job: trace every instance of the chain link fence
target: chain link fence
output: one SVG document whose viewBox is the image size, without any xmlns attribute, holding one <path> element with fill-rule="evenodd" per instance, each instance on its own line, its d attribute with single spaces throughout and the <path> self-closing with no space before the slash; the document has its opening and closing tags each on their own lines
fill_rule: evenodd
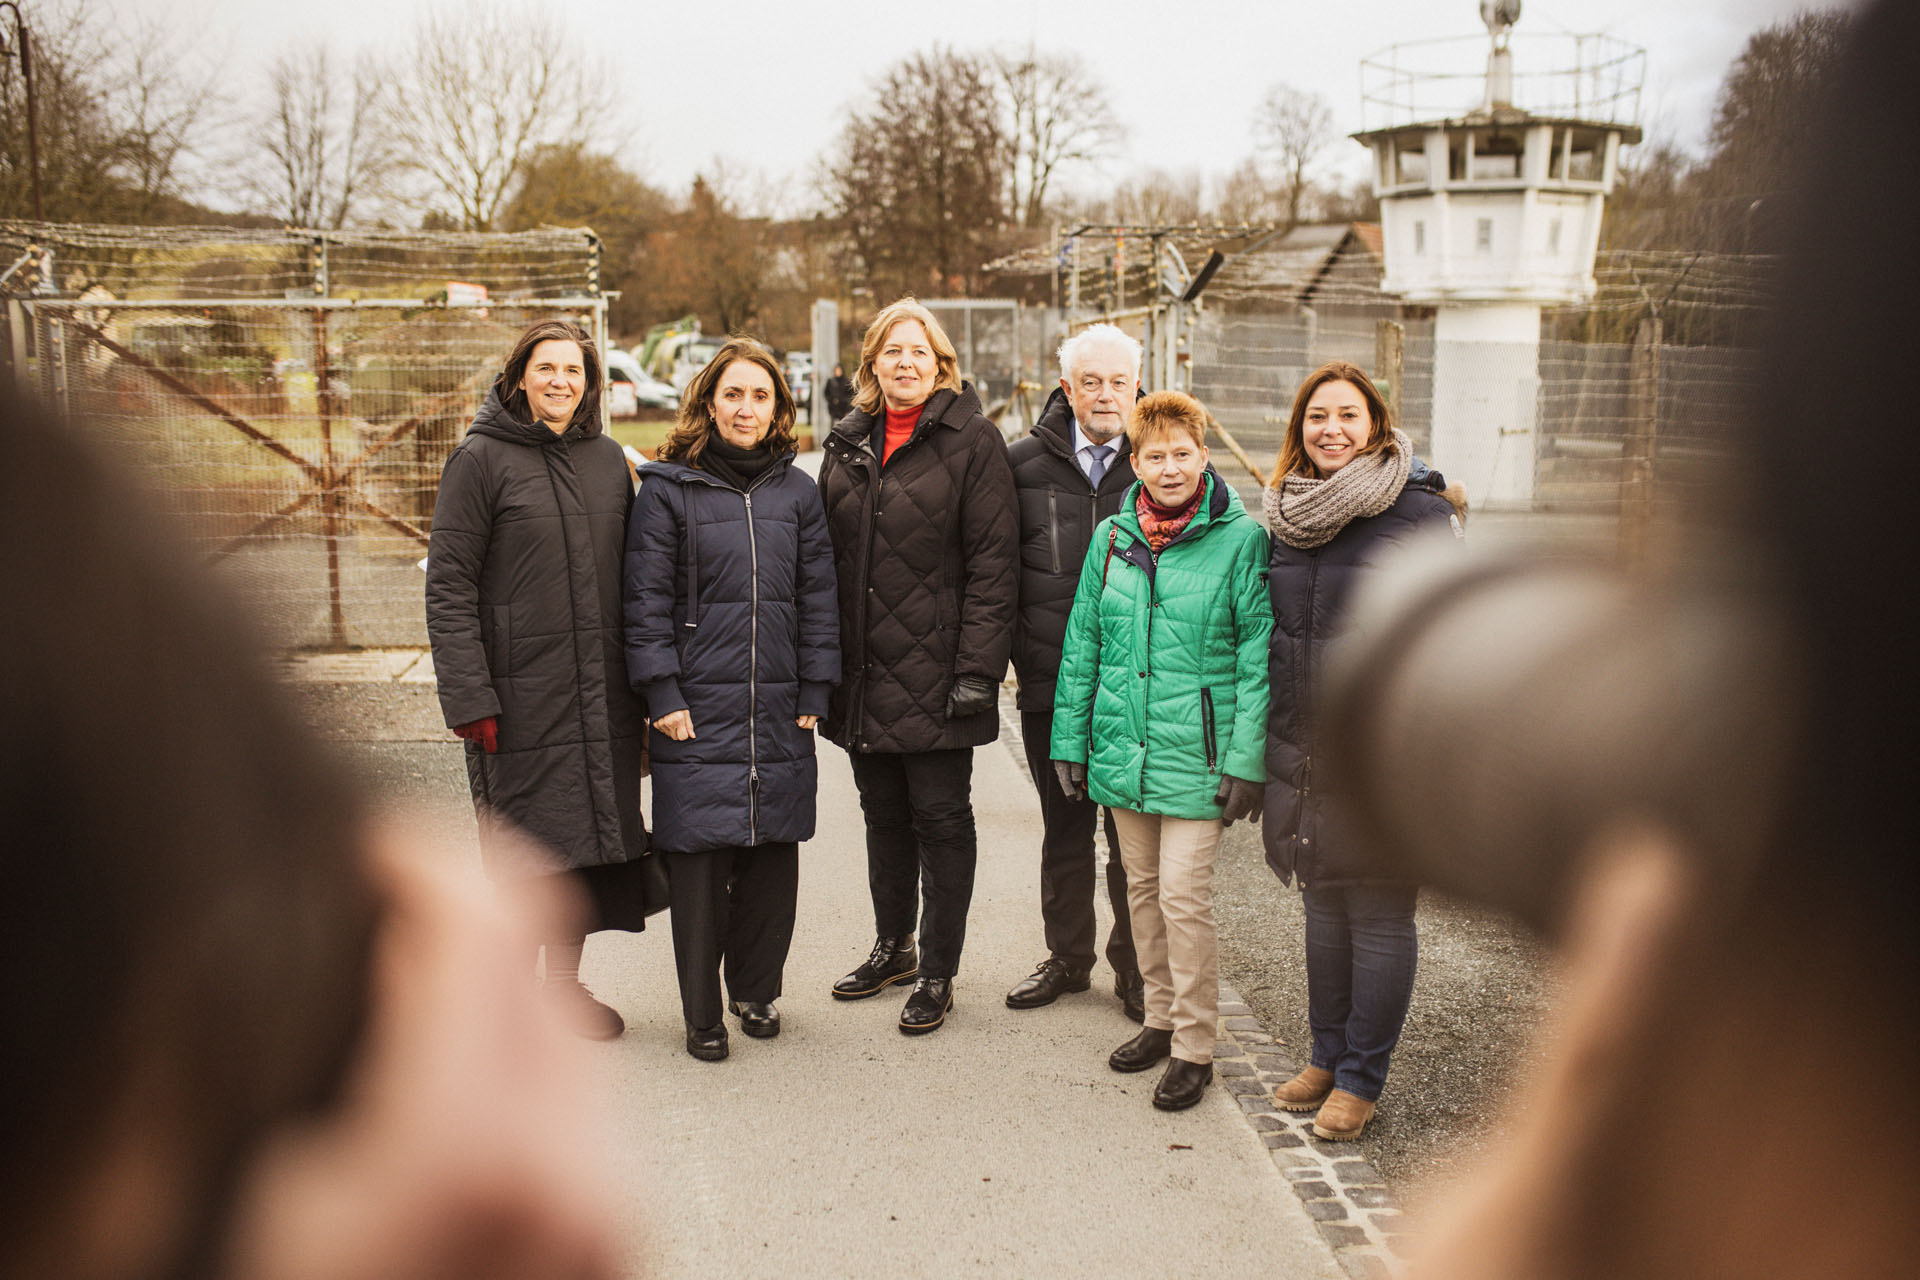
<svg viewBox="0 0 1920 1280">
<path fill-rule="evenodd" d="M 425 642 L 422 569 L 440 472 L 519 332 L 532 320 L 562 315 L 603 336 L 605 309 L 597 290 L 597 244 L 583 232 L 458 236 L 350 235 L 0 225 L 0 253 L 29 263 L 8 282 L 6 347 L 13 373 L 132 468 L 207 560 L 252 605 L 269 639 L 286 649 L 419 645 Z"/>
</svg>

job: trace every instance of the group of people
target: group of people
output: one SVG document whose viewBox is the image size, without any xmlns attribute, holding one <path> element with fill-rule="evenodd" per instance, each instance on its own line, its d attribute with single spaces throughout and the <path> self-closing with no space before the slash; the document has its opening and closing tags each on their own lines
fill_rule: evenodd
<svg viewBox="0 0 1920 1280">
<path fill-rule="evenodd" d="M 729 1055 L 727 1013 L 749 1037 L 775 1037 L 798 888 L 799 845 L 815 834 L 816 728 L 848 752 L 865 822 L 874 944 L 831 993 L 848 1001 L 907 985 L 899 1030 L 917 1036 L 941 1027 L 953 1007 L 977 863 L 971 753 L 1000 734 L 999 686 L 1012 663 L 1026 757 L 1040 800 L 1043 961 L 1005 996 L 1012 1009 L 1036 1009 L 1090 988 L 1097 953 L 1095 833 L 1104 809 L 1113 928 L 1104 950 L 1121 1007 L 1142 1029 L 1109 1057 L 1117 1072 L 1165 1067 L 1152 1101 L 1166 1111 L 1193 1106 L 1209 1083 L 1219 996 L 1211 869 L 1224 826 L 1265 817 L 1267 861 L 1305 894 L 1313 1061 L 1275 1100 L 1316 1117 L 1323 1137 L 1354 1138 L 1366 1127 L 1412 994 L 1415 889 L 1370 866 L 1312 780 L 1318 666 L 1356 576 L 1394 544 L 1460 527 L 1442 478 L 1418 460 L 1368 376 L 1351 364 L 1326 364 L 1300 387 L 1260 520 L 1208 463 L 1206 410 L 1191 395 L 1140 392 L 1141 345 L 1111 324 L 1083 328 L 1059 348 L 1060 381 L 1030 434 L 1009 446 L 959 372 L 955 348 L 928 309 L 908 298 L 884 308 L 865 332 L 850 405 L 825 438 L 817 483 L 794 465 L 796 406 L 773 354 L 751 338 L 730 339 L 691 384 L 659 455 L 630 474 L 623 451 L 600 430 L 598 356 L 584 331 L 558 320 L 525 331 L 442 479 L 428 564 L 427 611 L 443 710 L 466 752 L 488 869 L 509 880 L 552 869 L 524 858 L 517 831 L 539 840 L 593 905 L 588 927 L 632 930 L 669 905 L 688 1053 L 712 1061 Z M 545 989 L 589 1036 L 617 1037 L 625 1023 L 578 980 L 584 931 L 545 940 Z M 640 815 L 640 776 L 651 773 L 652 832 Z"/>
</svg>

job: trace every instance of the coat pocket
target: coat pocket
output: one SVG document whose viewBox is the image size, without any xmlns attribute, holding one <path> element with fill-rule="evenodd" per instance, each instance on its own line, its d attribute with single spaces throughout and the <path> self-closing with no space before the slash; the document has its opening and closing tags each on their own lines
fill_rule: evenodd
<svg viewBox="0 0 1920 1280">
<path fill-rule="evenodd" d="M 1217 768 L 1218 756 L 1215 714 L 1212 694 L 1210 689 L 1203 687 L 1200 691 L 1202 733 L 1208 771 L 1213 771 Z"/>
</svg>

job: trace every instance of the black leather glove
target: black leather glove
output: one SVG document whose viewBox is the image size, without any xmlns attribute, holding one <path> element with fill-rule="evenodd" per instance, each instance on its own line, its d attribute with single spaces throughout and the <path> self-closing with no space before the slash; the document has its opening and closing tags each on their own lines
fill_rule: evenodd
<svg viewBox="0 0 1920 1280">
<path fill-rule="evenodd" d="M 1223 806 L 1222 817 L 1225 825 L 1230 826 L 1237 819 L 1245 818 L 1256 824 L 1260 822 L 1262 814 L 1263 786 L 1231 775 L 1224 775 L 1213 801 Z"/>
<path fill-rule="evenodd" d="M 1089 795 L 1086 788 L 1087 768 L 1084 763 L 1054 760 L 1052 764 L 1059 785 L 1064 794 L 1071 800 L 1084 800 Z"/>
<path fill-rule="evenodd" d="M 998 698 L 998 684 L 983 677 L 968 675 L 961 675 L 956 677 L 950 692 L 947 707 L 947 718 L 958 719 L 983 713 L 996 707 Z"/>
</svg>

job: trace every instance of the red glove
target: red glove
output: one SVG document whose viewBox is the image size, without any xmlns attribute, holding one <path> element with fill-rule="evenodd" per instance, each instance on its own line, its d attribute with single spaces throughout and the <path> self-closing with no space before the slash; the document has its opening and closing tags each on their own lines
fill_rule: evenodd
<svg viewBox="0 0 1920 1280">
<path fill-rule="evenodd" d="M 497 718 L 490 716 L 480 720 L 454 727 L 452 731 L 463 740 L 480 744 L 486 754 L 495 754 L 498 749 Z"/>
</svg>

